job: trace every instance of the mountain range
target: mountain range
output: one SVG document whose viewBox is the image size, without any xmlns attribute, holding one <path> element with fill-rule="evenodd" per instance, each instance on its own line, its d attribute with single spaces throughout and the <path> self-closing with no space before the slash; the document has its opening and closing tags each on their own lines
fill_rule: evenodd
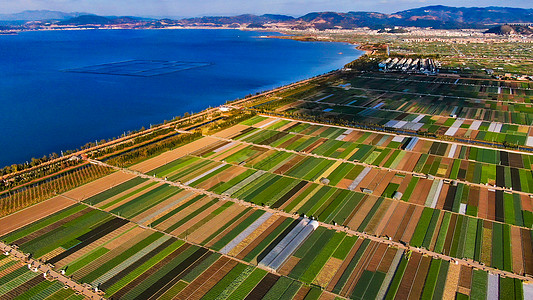
<svg viewBox="0 0 533 300">
<path fill-rule="evenodd" d="M 164 23 L 170 25 L 193 26 L 262 26 L 266 24 L 282 24 L 287 27 L 302 29 L 310 28 L 321 29 L 351 29 L 359 27 L 369 27 L 375 29 L 398 26 L 430 27 L 443 29 L 464 28 L 488 28 L 496 24 L 519 23 L 533 23 L 533 9 L 528 9 L 504 7 L 468 7 L 427 6 L 389 14 L 374 12 L 313 12 L 300 17 L 270 14 L 258 15 L 246 14 L 235 16 L 210 16 L 175 20 L 165 19 L 161 20 L 130 17 L 106 17 L 80 13 L 66 13 L 54 11 L 26 11 L 21 13 L 9 15 L 0 15 L 0 21 L 15 21 L 19 20 L 32 21 L 52 21 L 62 25 L 102 25 L 131 23 L 135 22 L 155 25 Z"/>
<path fill-rule="evenodd" d="M 58 21 L 65 20 L 83 15 L 90 15 L 87 13 L 81 13 L 77 12 L 71 13 L 67 13 L 58 11 L 40 10 L 28 10 L 19 13 L 9 14 L 0 14 L 0 21 L 33 21 L 54 20 Z"/>
</svg>

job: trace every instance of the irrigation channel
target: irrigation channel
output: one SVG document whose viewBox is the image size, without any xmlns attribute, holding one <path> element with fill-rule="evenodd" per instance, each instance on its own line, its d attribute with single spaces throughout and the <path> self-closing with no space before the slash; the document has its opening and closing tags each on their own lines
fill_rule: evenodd
<svg viewBox="0 0 533 300">
<path fill-rule="evenodd" d="M 329 224 L 317 221 L 320 226 L 330 229 L 347 233 L 362 238 L 385 244 L 391 247 L 419 253 L 437 259 L 445 260 L 455 264 L 465 265 L 489 272 L 489 273 L 511 278 L 515 278 L 529 283 L 533 283 L 533 278 L 519 275 L 511 272 L 500 270 L 482 265 L 481 263 L 470 260 L 463 259 L 459 259 L 420 248 L 407 245 L 384 238 L 371 235 L 361 232 L 355 231 L 343 226 Z M 140 172 L 107 164 L 93 159 L 89 159 L 90 163 L 107 167 L 153 181 L 178 187 L 190 191 L 202 194 L 225 201 L 231 201 L 239 205 L 255 208 L 259 208 L 267 212 L 289 218 L 296 219 L 301 217 L 294 214 L 290 214 L 282 211 L 250 203 L 242 200 L 221 195 L 197 188 L 141 173 Z M 278 272 L 269 268 L 263 268 L 266 270 L 274 273 Z M 238 261 L 249 265 L 250 264 L 239 260 Z M 80 203 L 82 202 L 69 198 L 74 201 Z M 261 268 L 263 266 L 257 266 Z"/>
</svg>

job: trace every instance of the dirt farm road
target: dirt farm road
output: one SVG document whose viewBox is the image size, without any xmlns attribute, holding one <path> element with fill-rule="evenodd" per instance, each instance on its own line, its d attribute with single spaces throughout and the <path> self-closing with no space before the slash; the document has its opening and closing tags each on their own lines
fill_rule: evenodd
<svg viewBox="0 0 533 300">
<path fill-rule="evenodd" d="M 533 278 L 524 276 L 510 272 L 488 267 L 478 262 L 464 259 L 453 258 L 449 256 L 424 249 L 410 246 L 402 243 L 390 240 L 385 237 L 378 237 L 362 232 L 354 231 L 343 226 L 335 225 L 319 222 L 319 225 L 333 230 L 346 232 L 346 233 L 388 245 L 388 246 L 415 252 L 438 259 L 445 260 L 455 264 L 463 265 L 483 270 L 492 274 L 496 274 L 504 277 L 515 278 L 529 283 L 533 283 Z M 170 181 L 160 178 L 148 175 L 135 171 L 110 165 L 96 160 L 89 160 L 90 163 L 106 166 L 113 169 L 138 176 L 153 181 L 171 185 L 190 191 L 202 194 L 225 201 L 230 201 L 243 206 L 258 208 L 270 213 L 289 218 L 298 219 L 299 215 L 292 214 L 247 202 L 242 200 L 213 193 L 209 191 Z"/>
</svg>

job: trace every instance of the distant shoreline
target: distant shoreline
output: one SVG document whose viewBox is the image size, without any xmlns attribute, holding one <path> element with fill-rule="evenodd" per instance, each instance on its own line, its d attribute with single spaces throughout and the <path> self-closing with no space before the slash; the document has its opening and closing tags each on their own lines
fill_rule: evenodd
<svg viewBox="0 0 533 300">
<path fill-rule="evenodd" d="M 221 27 L 199 26 L 175 26 L 177 27 L 154 28 L 109 28 L 105 27 L 95 28 L 60 28 L 52 29 L 52 28 L 32 30 L 20 30 L 7 33 L 0 32 L 0 35 L 16 35 L 23 32 L 36 32 L 43 31 L 47 32 L 56 31 L 75 31 L 98 30 L 231 30 L 255 32 L 274 33 L 286 34 L 282 36 L 268 35 L 260 36 L 264 38 L 287 39 L 291 40 L 307 42 L 323 42 L 346 43 L 355 46 L 355 50 L 364 51 L 364 55 L 370 55 L 375 51 L 365 49 L 363 45 L 358 44 L 346 41 L 346 42 L 330 40 L 322 40 L 314 39 L 304 36 L 289 35 L 285 32 L 281 30 L 267 30 L 244 28 L 241 27 L 237 28 Z M 305 30 L 290 30 L 297 33 L 309 34 L 309 31 Z"/>
<path fill-rule="evenodd" d="M 265 38 L 282 39 L 286 39 L 305 42 L 323 42 L 342 43 L 346 43 L 355 46 L 355 49 L 359 50 L 364 52 L 364 55 L 370 55 L 375 51 L 369 50 L 364 48 L 364 45 L 356 44 L 357 43 L 339 41 L 327 40 L 321 40 L 313 39 L 303 36 L 299 36 L 289 35 L 279 36 L 268 35 L 263 37 Z M 284 32 L 280 32 L 278 33 L 282 33 Z M 301 31 L 304 32 L 306 31 Z"/>
<path fill-rule="evenodd" d="M 97 27 L 93 28 L 85 27 L 59 28 L 48 28 L 24 30 L 10 30 L 6 32 L 0 31 L 0 35 L 12 35 L 24 32 L 54 31 L 74 31 L 97 30 L 196 30 L 232 30 L 256 32 L 274 33 L 287 34 L 283 36 L 266 35 L 262 37 L 268 38 L 289 39 L 300 41 L 319 42 L 337 42 L 339 41 L 311 39 L 301 36 L 288 35 L 284 30 L 269 30 L 271 29 L 237 27 L 239 28 L 204 26 L 168 26 L 170 27 L 158 28 L 129 28 L 107 27 Z M 291 31 L 296 33 L 307 34 L 311 33 L 307 30 L 296 30 L 292 29 Z M 367 54 L 373 52 L 358 47 L 362 46 L 360 44 L 356 49 L 363 51 Z M 354 43 L 346 42 L 355 45 Z"/>
</svg>

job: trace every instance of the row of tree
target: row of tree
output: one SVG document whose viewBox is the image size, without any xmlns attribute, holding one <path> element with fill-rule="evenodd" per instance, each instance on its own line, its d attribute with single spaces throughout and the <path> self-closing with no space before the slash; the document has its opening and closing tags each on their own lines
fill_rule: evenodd
<svg viewBox="0 0 533 300">
<path fill-rule="evenodd" d="M 4 194 L 0 198 L 0 217 L 10 214 L 27 207 L 50 198 L 56 195 L 67 191 L 110 173 L 112 170 L 106 167 L 88 164 L 76 169 L 68 171 L 53 177 L 30 185 Z"/>
</svg>

